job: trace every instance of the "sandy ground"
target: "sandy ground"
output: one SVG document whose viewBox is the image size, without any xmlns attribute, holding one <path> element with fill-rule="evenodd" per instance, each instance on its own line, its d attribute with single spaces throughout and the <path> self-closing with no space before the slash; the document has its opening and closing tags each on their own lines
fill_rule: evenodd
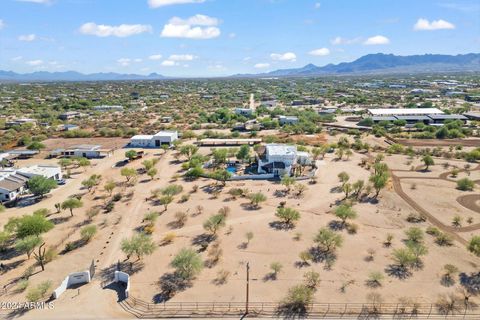
<svg viewBox="0 0 480 320">
<path fill-rule="evenodd" d="M 188 202 L 178 203 L 179 196 L 157 220 L 153 237 L 159 246 L 153 254 L 143 259 L 140 270 L 132 275 L 131 293 L 134 297 L 151 302 L 160 291 L 158 283 L 161 276 L 173 270 L 168 266 L 173 256 L 183 247 L 190 247 L 194 238 L 204 233 L 202 223 L 224 205 L 230 208 L 226 227 L 220 231 L 218 236 L 223 253 L 220 263 L 210 268 L 206 267 L 188 289 L 175 295 L 171 301 L 243 301 L 245 288 L 245 263 L 249 261 L 251 269 L 251 301 L 277 301 L 283 298 L 288 288 L 302 282 L 303 273 L 312 269 L 320 273 L 322 281 L 315 297 L 316 302 L 365 302 L 367 293 L 374 291 L 381 294 L 385 302 L 397 302 L 400 297 L 408 297 L 420 302 L 434 302 L 440 293 L 452 293 L 457 286 L 445 287 L 440 284 L 443 265 L 453 263 L 463 272 L 469 273 L 479 269 L 480 261 L 459 244 L 449 247 L 438 247 L 430 236 L 425 237 L 430 252 L 423 259 L 423 269 L 413 271 L 411 276 L 403 281 L 384 272 L 392 262 L 391 257 L 392 249 L 403 247 L 404 231 L 413 225 L 404 220 L 413 210 L 389 187 L 381 193 L 379 204 L 365 203 L 356 204 L 358 232 L 354 235 L 340 230 L 345 242 L 336 252 L 336 260 L 331 270 L 327 270 L 324 263 L 313 263 L 309 266 L 298 268 L 298 253 L 313 246 L 313 238 L 318 229 L 337 219 L 332 213 L 332 205 L 344 195 L 335 190 L 339 185 L 337 174 L 343 171 L 350 173 L 352 183 L 358 179 L 368 180 L 369 172 L 358 165 L 363 155 L 356 154 L 348 161 L 335 161 L 330 153 L 320 164 L 317 184 L 313 185 L 303 182 L 308 188 L 302 198 L 275 196 L 275 191 L 285 189 L 277 183 L 266 181 L 229 182 L 217 200 L 206 191 L 212 180 L 202 179 L 194 182 L 172 181 L 171 177 L 180 171 L 180 163 L 175 163 L 171 152 L 161 157 L 162 151 L 148 150 L 147 158 L 159 157 L 159 175 L 151 182 L 147 176 L 141 176 L 134 187 L 118 187 L 114 192 L 133 193 L 130 201 L 125 198 L 117 204 L 113 212 L 96 216 L 92 221 L 100 227 L 97 236 L 87 245 L 59 257 L 47 265 L 46 270 L 31 277 L 31 285 L 50 279 L 56 287 L 68 273 L 87 269 L 93 259 L 97 267 L 97 275 L 93 283 L 80 287 L 80 294 L 75 290 L 69 290 L 56 302 L 53 310 L 33 310 L 22 317 L 34 319 L 59 319 L 72 314 L 80 318 L 109 318 L 130 317 L 115 302 L 117 298 L 115 290 L 101 289 L 100 280 L 112 278 L 112 266 L 126 258 L 120 250 L 120 240 L 133 234 L 135 229 L 141 225 L 144 214 L 150 211 L 163 211 L 163 207 L 145 200 L 153 189 L 161 188 L 173 183 L 183 185 L 183 194 L 191 194 Z M 93 161 L 93 166 L 84 172 L 80 168 L 74 177 L 44 200 L 30 207 L 9 209 L 0 216 L 0 226 L 10 217 L 30 213 L 37 208 L 48 208 L 53 211 L 54 204 L 73 194 L 88 192 L 81 189 L 81 181 L 93 173 L 101 174 L 104 182 L 110 178 L 121 183 L 120 169 L 111 166 L 123 157 L 124 150 L 118 150 L 112 157 Z M 100 186 L 94 193 L 84 195 L 84 208 L 75 210 L 72 219 L 66 211 L 52 215 L 61 222 L 44 237 L 48 245 L 58 245 L 61 251 L 66 242 L 79 239 L 80 224 L 85 220 L 85 213 L 88 208 L 103 203 L 105 194 Z M 458 207 L 448 199 L 456 199 L 446 191 L 439 192 L 426 178 L 417 182 L 417 189 L 412 196 L 433 211 L 445 216 Z M 275 230 L 269 223 L 276 221 L 275 208 L 282 201 L 301 212 L 302 217 L 293 230 Z M 269 199 L 256 210 L 249 210 L 246 199 L 231 200 L 226 193 L 231 187 L 240 187 L 263 192 Z M 8 259 L 9 264 L 21 263 L 16 268 L 1 276 L 1 286 L 19 276 L 33 261 L 25 261 L 25 255 Z M 382 286 L 376 289 L 368 288 L 365 283 L 371 271 L 380 271 L 386 276 Z M 177 211 L 187 212 L 189 217 L 184 227 L 176 228 L 171 224 Z M 284 266 L 276 280 L 269 280 L 265 277 L 271 272 L 269 265 L 273 262 L 279 262 Z M 221 269 L 231 273 L 226 284 L 216 285 L 213 281 Z M 167 232 L 175 232 L 177 237 L 172 244 L 161 246 L 160 241 Z M 16 293 L 12 290 L 1 300 L 24 301 L 24 293 Z M 382 246 L 388 232 L 394 235 L 393 245 L 389 248 Z M 408 158 L 401 156 L 392 156 L 387 162 L 404 163 Z M 249 245 L 243 246 L 246 232 L 252 231 L 254 236 Z M 442 186 L 441 190 L 450 190 L 452 182 L 438 181 Z M 375 252 L 373 261 L 367 261 L 367 251 L 370 247 Z M 206 209 L 199 215 L 193 215 L 198 204 Z M 141 167 L 141 162 L 137 161 L 127 165 L 136 168 Z M 352 281 L 344 293 L 340 289 L 343 284 Z M 422 192 L 431 192 L 429 199 L 418 195 Z M 414 224 L 425 230 L 429 223 Z M 190 193 L 195 184 L 200 187 L 196 193 Z M 294 240 L 296 233 L 301 233 L 300 240 Z M 202 252 L 202 258 L 207 260 L 207 252 Z M 447 199 L 438 206 L 438 199 Z M 408 185 L 403 190 L 410 192 Z M 451 218 L 445 218 L 448 224 Z"/>
</svg>

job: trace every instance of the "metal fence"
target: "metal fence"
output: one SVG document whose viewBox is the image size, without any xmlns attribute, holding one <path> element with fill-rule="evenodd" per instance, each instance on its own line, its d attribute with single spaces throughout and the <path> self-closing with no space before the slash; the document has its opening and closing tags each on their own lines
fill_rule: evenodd
<svg viewBox="0 0 480 320">
<path fill-rule="evenodd" d="M 282 308 L 279 304 L 270 302 L 251 302 L 249 306 L 249 317 L 259 316 L 264 317 L 275 317 L 292 318 L 305 316 L 309 318 L 326 319 L 338 318 L 351 319 L 394 319 L 398 320 L 417 319 L 480 319 L 480 309 L 468 306 L 463 303 L 452 306 L 446 311 L 433 304 L 428 304 L 356 303 L 313 303 L 308 305 L 303 312 L 286 308 Z M 207 317 L 242 316 L 246 309 L 245 303 L 237 302 L 180 302 L 150 303 L 133 297 L 129 298 L 121 302 L 122 308 L 139 318 Z"/>
</svg>

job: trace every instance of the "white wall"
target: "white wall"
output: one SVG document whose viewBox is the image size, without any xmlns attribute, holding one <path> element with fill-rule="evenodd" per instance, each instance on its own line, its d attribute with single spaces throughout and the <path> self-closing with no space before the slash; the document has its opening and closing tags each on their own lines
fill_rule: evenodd
<svg viewBox="0 0 480 320">
<path fill-rule="evenodd" d="M 83 272 L 78 272 L 69 274 L 62 282 L 60 286 L 56 288 L 53 294 L 54 299 L 58 299 L 62 293 L 63 294 L 66 290 L 66 289 L 72 285 L 82 283 L 88 283 L 91 281 L 90 272 L 88 271 L 81 271 Z"/>
<path fill-rule="evenodd" d="M 127 299 L 129 295 L 130 283 L 129 275 L 127 273 L 119 271 L 115 271 L 115 282 L 122 282 L 126 283 L 125 296 Z"/>
</svg>

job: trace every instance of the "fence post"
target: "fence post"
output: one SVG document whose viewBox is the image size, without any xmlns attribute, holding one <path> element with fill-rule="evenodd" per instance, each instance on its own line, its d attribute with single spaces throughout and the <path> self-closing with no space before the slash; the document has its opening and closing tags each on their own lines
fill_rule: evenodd
<svg viewBox="0 0 480 320">
<path fill-rule="evenodd" d="M 434 305 L 430 304 L 430 308 L 429 313 L 427 318 L 431 318 L 430 317 L 432 310 L 433 306 Z"/>
</svg>

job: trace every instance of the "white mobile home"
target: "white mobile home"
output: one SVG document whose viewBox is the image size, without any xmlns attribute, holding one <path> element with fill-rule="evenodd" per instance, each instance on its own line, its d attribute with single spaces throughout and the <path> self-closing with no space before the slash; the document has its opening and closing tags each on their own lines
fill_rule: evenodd
<svg viewBox="0 0 480 320">
<path fill-rule="evenodd" d="M 0 173 L 0 202 L 7 202 L 15 200 L 21 194 L 25 192 L 27 180 L 29 179 L 25 177 L 16 173 L 15 170 L 10 169 L 8 170 L 2 170 Z"/>
<path fill-rule="evenodd" d="M 100 158 L 111 155 L 111 150 L 105 149 L 101 149 L 101 145 L 90 145 L 84 144 L 86 145 L 81 145 L 73 146 L 67 149 L 64 149 L 60 151 L 61 156 L 68 157 L 81 157 L 89 159 L 96 158 Z"/>
<path fill-rule="evenodd" d="M 62 178 L 62 172 L 60 167 L 58 166 L 44 165 L 32 165 L 32 166 L 21 168 L 17 170 L 17 174 L 18 173 L 28 178 L 31 178 L 35 176 L 42 176 L 48 179 L 59 180 L 63 179 Z"/>
</svg>

